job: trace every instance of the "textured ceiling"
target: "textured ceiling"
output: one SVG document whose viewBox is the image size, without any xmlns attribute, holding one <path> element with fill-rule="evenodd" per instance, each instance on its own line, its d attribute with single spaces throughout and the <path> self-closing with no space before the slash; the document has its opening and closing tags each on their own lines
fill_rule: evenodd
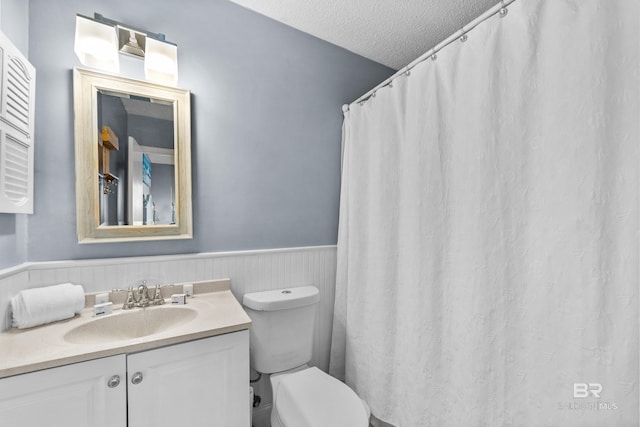
<svg viewBox="0 0 640 427">
<path fill-rule="evenodd" d="M 395 69 L 401 68 L 424 53 L 499 2 L 498 0 L 229 0 L 240 5 L 365 57 Z"/>
</svg>

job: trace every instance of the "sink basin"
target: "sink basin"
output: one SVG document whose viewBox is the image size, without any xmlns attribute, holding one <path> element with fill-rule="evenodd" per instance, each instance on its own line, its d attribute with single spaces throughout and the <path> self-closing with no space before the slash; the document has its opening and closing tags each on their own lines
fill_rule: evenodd
<svg viewBox="0 0 640 427">
<path fill-rule="evenodd" d="M 136 308 L 129 311 L 122 311 L 99 318 L 78 326 L 65 334 L 64 338 L 66 342 L 81 344 L 89 344 L 125 340 L 142 337 L 166 331 L 189 322 L 197 317 L 197 311 L 186 307 L 168 306 L 155 306 L 144 308 Z"/>
</svg>

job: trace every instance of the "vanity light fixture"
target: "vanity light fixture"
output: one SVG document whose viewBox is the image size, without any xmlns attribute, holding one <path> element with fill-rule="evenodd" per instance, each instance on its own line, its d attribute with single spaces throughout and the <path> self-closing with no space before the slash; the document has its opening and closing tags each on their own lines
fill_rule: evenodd
<svg viewBox="0 0 640 427">
<path fill-rule="evenodd" d="M 164 34 L 148 32 L 104 17 L 96 12 L 93 19 L 79 14 L 76 15 L 76 29 L 74 50 L 80 61 L 84 65 L 117 73 L 119 69 L 119 53 L 139 58 L 144 60 L 145 75 L 148 80 L 163 84 L 176 86 L 178 74 L 177 53 L 177 45 L 165 40 Z"/>
<path fill-rule="evenodd" d="M 146 79 L 157 82 L 175 86 L 177 83 L 178 68 L 177 59 L 177 45 L 147 37 L 146 42 L 146 54 L 144 66 Z"/>
<path fill-rule="evenodd" d="M 113 72 L 119 72 L 118 43 L 118 37 L 117 30 L 114 26 L 80 15 L 76 15 L 76 26 L 74 50 L 80 61 L 84 65 Z"/>
</svg>

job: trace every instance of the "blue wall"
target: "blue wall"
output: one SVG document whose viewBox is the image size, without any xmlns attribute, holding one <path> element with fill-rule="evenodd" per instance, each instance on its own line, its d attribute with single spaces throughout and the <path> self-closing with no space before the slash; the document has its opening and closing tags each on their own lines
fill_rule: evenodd
<svg viewBox="0 0 640 427">
<path fill-rule="evenodd" d="M 26 56 L 28 56 L 28 28 L 29 4 L 29 0 L 0 0 L 0 28 L 4 34 L 8 36 L 14 45 Z"/>
<path fill-rule="evenodd" d="M 184 0 L 180 2 L 148 0 L 67 0 L 63 1 L 31 0 L 29 11 L 29 57 L 37 70 L 35 215 L 28 217 L 28 260 L 33 261 L 236 250 L 335 244 L 338 220 L 340 149 L 342 116 L 341 105 L 352 101 L 391 74 L 393 70 L 223 0 Z M 192 90 L 194 240 L 146 243 L 77 245 L 74 178 L 72 67 L 81 66 L 73 51 L 75 13 L 91 16 L 94 12 L 135 26 L 162 33 L 179 46 L 179 86 Z M 142 62 L 121 56 L 121 75 L 143 78 Z"/>
</svg>

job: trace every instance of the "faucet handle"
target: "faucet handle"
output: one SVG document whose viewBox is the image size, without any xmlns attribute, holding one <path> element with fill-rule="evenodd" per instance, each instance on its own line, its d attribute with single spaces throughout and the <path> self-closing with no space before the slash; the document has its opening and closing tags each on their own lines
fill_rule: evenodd
<svg viewBox="0 0 640 427">
<path fill-rule="evenodd" d="M 164 298 L 162 298 L 161 288 L 159 284 L 156 285 L 152 303 L 155 305 L 161 305 L 165 303 Z"/>
<path fill-rule="evenodd" d="M 127 294 L 127 298 L 125 302 L 122 307 L 122 309 L 130 309 L 136 306 L 138 300 L 135 298 L 132 287 L 129 287 Z"/>
</svg>

